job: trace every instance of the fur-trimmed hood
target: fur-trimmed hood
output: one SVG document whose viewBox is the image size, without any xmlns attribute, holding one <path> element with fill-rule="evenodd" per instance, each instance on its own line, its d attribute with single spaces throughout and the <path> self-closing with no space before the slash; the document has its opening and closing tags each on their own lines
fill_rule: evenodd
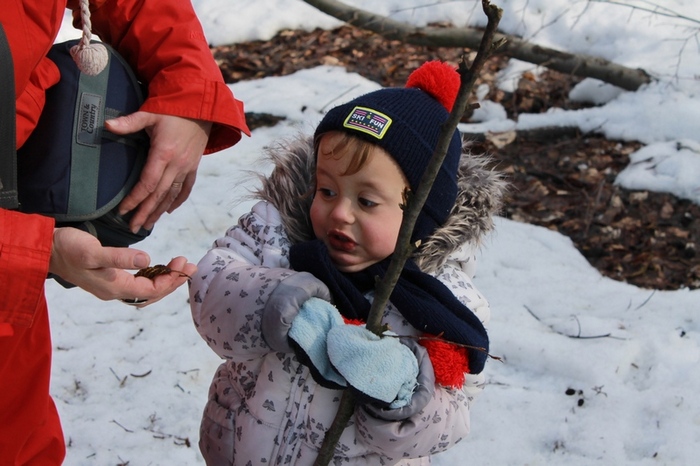
<svg viewBox="0 0 700 466">
<path fill-rule="evenodd" d="M 433 273 L 442 267 L 449 256 L 466 243 L 478 245 L 482 239 L 493 227 L 493 217 L 500 210 L 506 185 L 499 173 L 485 167 L 489 159 L 469 153 L 466 144 L 460 163 L 458 178 L 458 197 L 446 223 L 432 234 L 414 254 L 414 260 L 425 273 Z M 275 167 L 269 176 L 260 176 L 262 187 L 256 191 L 255 197 L 268 201 L 277 207 L 292 243 L 314 239 L 309 213 L 314 191 L 315 156 L 312 137 L 298 136 L 293 139 L 278 142 L 266 149 L 266 155 Z"/>
</svg>

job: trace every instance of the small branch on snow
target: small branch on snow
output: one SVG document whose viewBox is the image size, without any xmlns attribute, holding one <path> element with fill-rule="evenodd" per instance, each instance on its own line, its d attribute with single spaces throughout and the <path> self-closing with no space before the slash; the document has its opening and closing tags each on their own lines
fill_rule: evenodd
<svg viewBox="0 0 700 466">
<path fill-rule="evenodd" d="M 610 333 L 598 335 L 584 336 L 580 334 L 582 330 L 579 319 L 575 314 L 571 316 L 576 320 L 578 327 L 578 335 L 570 335 L 566 333 L 554 329 L 552 325 L 543 324 L 550 328 L 554 333 L 574 339 L 590 339 L 609 338 L 621 340 L 625 340 L 619 337 L 615 337 Z M 528 312 L 532 316 L 539 322 L 542 323 L 541 319 L 526 305 L 523 306 Z"/>
<path fill-rule="evenodd" d="M 653 290 L 650 295 L 646 298 L 646 300 L 642 302 L 639 306 L 638 306 L 633 310 L 638 310 L 647 304 L 655 294 L 657 290 Z"/>
<path fill-rule="evenodd" d="M 113 419 L 111 422 L 114 423 L 120 427 L 125 431 L 129 433 L 134 433 L 134 431 L 127 428 L 121 424 L 117 421 Z"/>
</svg>

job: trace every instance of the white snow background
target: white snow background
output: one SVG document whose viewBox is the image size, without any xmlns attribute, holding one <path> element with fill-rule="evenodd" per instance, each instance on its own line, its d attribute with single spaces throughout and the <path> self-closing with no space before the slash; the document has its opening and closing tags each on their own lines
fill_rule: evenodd
<svg viewBox="0 0 700 466">
<path fill-rule="evenodd" d="M 497 228 L 483 247 L 475 283 L 492 303 L 491 353 L 504 359 L 487 363 L 488 385 L 472 411 L 472 436 L 432 460 L 435 465 L 697 465 L 700 448 L 700 321 L 700 289 L 666 292 L 642 289 L 602 277 L 581 255 L 567 237 L 540 227 L 498 219 Z M 51 280 L 47 288 L 55 350 L 51 391 L 62 417 L 68 448 L 66 465 L 203 465 L 197 446 L 198 427 L 211 376 L 220 361 L 197 334 L 191 321 L 185 285 L 160 302 L 139 311 L 118 302 L 103 302 L 80 290 L 65 290 Z M 638 140 L 645 144 L 617 180 L 628 189 L 666 191 L 700 204 L 700 0 L 631 1 L 541 0 L 494 0 L 504 12 L 499 28 L 545 46 L 593 55 L 650 72 L 656 80 L 633 93 L 587 79 L 572 91 L 572 97 L 597 103 L 595 108 L 520 116 L 517 122 L 505 119 L 502 107 L 482 101 L 481 122 L 460 127 L 465 130 L 488 129 L 496 131 L 556 125 L 576 125 L 584 131 L 596 129 L 612 139 Z M 262 148 L 279 138 L 313 130 L 325 110 L 362 93 L 377 89 L 378 85 L 338 67 L 319 67 L 289 75 L 233 84 L 231 88 L 249 111 L 279 114 L 287 119 L 273 128 L 261 128 L 232 148 L 203 158 L 194 192 L 183 206 L 157 224 L 153 235 L 137 246 L 149 252 L 155 265 L 181 254 L 196 263 L 212 243 L 252 205 L 245 197 L 254 179 L 248 172 L 269 170 L 260 160 Z M 341 24 L 298 0 L 193 0 L 211 44 L 215 45 L 270 38 L 284 28 L 332 28 Z M 458 26 L 486 24 L 479 0 L 354 0 L 355 6 L 418 25 L 447 20 Z M 513 79 L 533 65 L 513 61 L 500 82 L 504 89 L 513 85 Z M 58 41 L 78 36 L 66 20 Z"/>
</svg>

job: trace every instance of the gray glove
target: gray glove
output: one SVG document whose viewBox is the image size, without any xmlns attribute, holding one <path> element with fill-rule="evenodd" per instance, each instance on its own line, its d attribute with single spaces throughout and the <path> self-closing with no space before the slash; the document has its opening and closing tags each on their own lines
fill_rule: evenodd
<svg viewBox="0 0 700 466">
<path fill-rule="evenodd" d="M 379 405 L 372 403 L 367 403 L 362 406 L 369 414 L 376 418 L 389 421 L 398 421 L 407 419 L 421 412 L 432 398 L 435 392 L 435 379 L 433 367 L 425 348 L 412 338 L 400 338 L 402 343 L 411 349 L 418 363 L 419 371 L 417 378 L 417 384 L 407 405 L 396 409 Z"/>
<path fill-rule="evenodd" d="M 262 337 L 271 349 L 278 352 L 294 352 L 288 341 L 288 334 L 293 321 L 298 314 L 302 305 L 312 297 L 317 297 L 327 301 L 331 299 L 329 290 L 325 284 L 308 272 L 296 272 L 280 282 L 270 295 L 263 311 L 261 327 Z"/>
</svg>

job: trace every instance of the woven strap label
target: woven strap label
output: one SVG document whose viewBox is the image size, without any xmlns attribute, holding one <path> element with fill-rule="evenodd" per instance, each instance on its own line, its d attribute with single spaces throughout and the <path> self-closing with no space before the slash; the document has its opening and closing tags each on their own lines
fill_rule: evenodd
<svg viewBox="0 0 700 466">
<path fill-rule="evenodd" d="M 85 92 L 81 94 L 79 109 L 77 135 L 77 143 L 95 147 L 100 143 L 100 110 L 102 107 L 102 96 Z"/>
</svg>

